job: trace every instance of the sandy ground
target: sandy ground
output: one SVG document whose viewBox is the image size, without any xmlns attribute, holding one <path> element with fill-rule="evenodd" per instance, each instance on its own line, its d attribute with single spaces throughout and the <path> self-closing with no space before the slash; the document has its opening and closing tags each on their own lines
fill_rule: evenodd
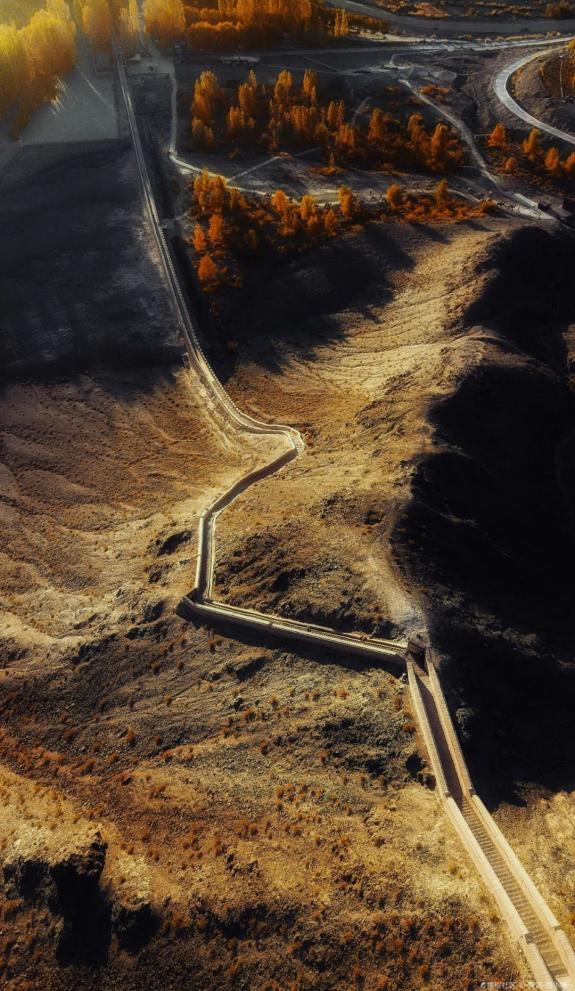
<svg viewBox="0 0 575 991">
<path fill-rule="evenodd" d="M 548 236 L 529 230 L 509 241 L 509 225 L 497 221 L 434 233 L 433 238 L 405 230 L 367 248 L 364 236 L 356 238 L 349 271 L 357 274 L 354 297 L 343 302 L 335 283 L 327 286 L 315 261 L 280 274 L 290 316 L 270 307 L 276 286 L 269 287 L 241 342 L 239 360 L 229 382 L 235 397 L 262 415 L 277 414 L 305 431 L 308 451 L 274 489 L 265 483 L 235 506 L 220 525 L 219 589 L 231 602 L 252 603 L 324 622 L 406 633 L 429 621 L 457 688 L 451 699 L 482 794 L 495 807 L 502 828 L 572 939 L 574 934 L 572 742 L 570 715 L 574 681 L 570 673 L 568 532 L 563 499 L 571 493 L 572 422 L 565 374 L 572 350 L 568 239 L 559 250 Z M 533 269 L 533 258 L 545 250 L 558 293 L 547 300 L 547 271 Z M 315 316 L 300 307 L 300 279 L 319 307 Z M 365 273 L 376 259 L 379 265 L 377 290 Z M 285 327 L 295 319 L 299 333 L 286 336 Z M 422 497 L 432 509 L 421 517 L 418 506 Z M 485 473 L 493 480 L 484 493 Z M 526 318 L 536 306 L 537 321 Z M 566 481 L 557 491 L 557 474 Z"/>
<path fill-rule="evenodd" d="M 196 518 L 205 505 L 255 460 L 267 460 L 261 441 L 223 435 L 206 420 L 186 371 L 162 367 L 137 373 L 88 375 L 48 385 L 32 384 L 6 386 L 3 390 L 1 420 L 3 440 L 2 487 L 2 604 L 5 610 L 2 627 L 6 642 L 30 639 L 31 663 L 36 647 L 57 651 L 78 649 L 87 639 L 140 620 L 144 611 L 161 605 L 168 580 L 172 597 L 188 591 L 193 581 Z"/>
<path fill-rule="evenodd" d="M 203 401 L 181 367 L 175 334 L 134 189 L 133 161 L 115 153 L 107 174 L 125 182 L 118 200 L 70 225 L 80 249 L 97 238 L 102 273 L 117 273 L 104 298 L 90 296 L 91 322 L 79 321 L 83 360 L 53 363 L 59 323 L 30 319 L 24 354 L 15 332 L 25 293 L 14 298 L 7 315 L 13 378 L 2 387 L 2 642 L 0 766 L 0 847 L 3 864 L 3 979 L 11 990 L 236 988 L 248 991 L 456 988 L 526 977 L 493 907 L 440 812 L 403 683 L 384 671 L 226 637 L 180 621 L 172 608 L 192 581 L 197 514 L 216 492 L 265 455 L 258 443 L 246 448 L 205 415 Z M 488 366 L 500 344 L 485 311 L 469 316 L 493 275 L 484 260 L 514 223 L 491 219 L 454 228 L 370 228 L 278 269 L 234 312 L 238 343 L 234 364 L 220 364 L 230 392 L 244 408 L 302 428 L 308 445 L 305 455 L 275 480 L 252 489 L 219 523 L 217 591 L 224 598 L 355 628 L 406 634 L 428 625 L 430 612 L 418 563 L 427 533 L 403 525 L 418 483 L 450 441 L 438 436 L 433 410 L 459 393 L 470 371 Z M 20 259 L 54 265 L 51 240 L 16 206 L 26 184 L 19 172 L 11 208 L 21 219 Z M 68 201 L 52 177 L 47 171 L 51 210 Z M 513 827 L 532 857 L 533 834 L 522 818 Z M 118 312 L 125 314 L 121 337 L 110 344 Z M 114 221 L 132 195 L 119 235 Z M 214 336 L 208 343 L 216 359 L 225 350 Z M 72 299 L 60 275 L 57 299 Z M 31 362 L 40 341 L 43 373 Z M 118 244 L 134 228 L 136 233 L 119 255 Z M 139 359 L 124 354 L 124 333 Z M 440 597 L 443 589 L 430 571 L 429 583 Z"/>
<path fill-rule="evenodd" d="M 479 250 L 494 237 L 487 224 L 466 233 L 438 232 L 433 240 L 427 234 L 374 232 L 357 237 L 349 263 L 357 274 L 356 293 L 335 312 L 329 312 L 330 296 L 338 291 L 321 276 L 322 255 L 287 275 L 284 290 L 294 316 L 303 297 L 301 281 L 328 310 L 313 316 L 300 312 L 298 334 L 282 340 L 282 326 L 268 339 L 263 329 L 266 297 L 255 315 L 256 340 L 245 342 L 246 354 L 230 382 L 235 398 L 264 414 L 273 402 L 274 414 L 303 428 L 308 444 L 307 452 L 279 482 L 263 483 L 222 519 L 220 550 L 222 590 L 234 601 L 247 601 L 254 596 L 268 607 L 339 624 L 404 634 L 423 628 L 424 619 L 415 599 L 400 582 L 390 549 L 390 538 L 409 493 L 414 465 L 432 447 L 432 432 L 425 416 L 431 404 L 452 391 L 463 366 L 481 358 L 482 344 L 466 336 L 452 336 L 448 328 L 454 312 L 468 301 L 469 288 L 460 271 L 467 251 Z M 273 563 L 263 568 L 258 557 L 265 551 Z M 371 281 L 379 265 L 380 282 Z"/>
<path fill-rule="evenodd" d="M 158 340 L 148 342 L 145 365 L 120 368 L 102 364 L 99 343 L 111 334 L 111 314 L 135 300 L 130 277 L 111 282 L 105 308 L 95 302 L 86 339 L 96 341 L 80 369 L 55 372 L 48 349 L 48 378 L 21 358 L 27 377 L 2 387 L 3 454 L 1 475 L 2 617 L 0 840 L 4 870 L 3 980 L 11 990 L 93 988 L 244 988 L 257 989 L 410 988 L 511 978 L 517 973 L 504 929 L 439 811 L 401 682 L 380 670 L 347 665 L 328 656 L 298 655 L 197 630 L 173 616 L 173 606 L 193 580 L 196 516 L 213 495 L 264 455 L 257 442 L 246 447 L 204 414 L 203 402 L 178 361 L 166 364 L 164 343 L 174 341 L 163 295 L 155 295 Z M 402 499 L 412 444 L 389 405 L 410 409 L 406 384 L 418 382 L 425 350 L 442 369 L 441 304 L 422 341 L 410 328 L 428 314 L 426 285 L 438 272 L 431 257 L 420 278 L 412 264 L 418 247 L 397 244 L 388 270 L 371 261 L 362 283 L 381 295 L 354 305 L 355 290 L 315 327 L 313 348 L 298 310 L 311 300 L 293 292 L 290 318 L 300 323 L 298 348 L 264 345 L 260 316 L 253 353 L 230 380 L 230 389 L 247 407 L 292 420 L 304 428 L 310 447 L 305 457 L 272 488 L 264 484 L 222 520 L 222 547 L 230 597 L 270 603 L 270 586 L 260 576 L 279 574 L 273 604 L 288 612 L 324 615 L 394 630 L 416 629 L 420 622 L 386 553 L 389 505 Z M 102 262 L 119 272 L 113 208 L 81 235 L 98 237 Z M 33 225 L 37 266 L 54 262 Z M 237 588 L 229 564 L 238 550 L 245 570 Z M 382 343 L 380 317 L 386 298 L 392 329 Z M 128 306 L 126 333 L 142 324 Z M 31 251 L 23 221 L 20 252 Z M 322 312 L 324 292 L 319 281 L 315 304 Z M 287 566 L 277 567 L 277 549 L 287 556 Z M 121 164 L 128 184 L 132 164 Z M 141 251 L 150 250 L 142 227 Z"/>
<path fill-rule="evenodd" d="M 514 976 L 504 929 L 442 816 L 424 769 L 403 682 L 375 668 L 361 669 L 231 641 L 185 625 L 170 612 L 193 572 L 196 516 L 202 506 L 251 461 L 206 421 L 184 372 L 157 369 L 128 374 L 92 375 L 49 385 L 16 383 L 3 390 L 2 628 L 3 632 L 0 847 L 7 881 L 2 911 L 10 923 L 3 964 L 6 987 L 80 988 L 180 988 L 192 979 L 197 988 L 250 987 L 347 988 L 353 971 L 353 986 L 418 988 L 424 976 L 440 982 Z M 70 877 L 83 893 L 81 913 L 70 912 L 76 897 Z"/>
<path fill-rule="evenodd" d="M 12 635 L 4 641 L 1 842 L 10 898 L 2 911 L 12 920 L 3 974 L 15 989 L 30 970 L 44 988 L 160 987 L 178 988 L 191 979 L 198 988 L 242 986 L 347 987 L 350 970 L 365 987 L 414 987 L 428 972 L 438 979 L 512 976 L 505 934 L 472 870 L 462 863 L 457 845 L 424 778 L 403 683 L 379 670 L 352 668 L 210 636 L 173 618 L 169 607 L 188 585 L 193 564 L 194 524 L 198 509 L 239 469 L 238 450 L 207 424 L 182 373 L 143 372 L 136 376 L 89 378 L 51 386 L 19 385 L 5 388 L 4 403 L 6 504 L 13 510 L 3 529 L 3 598 Z M 38 896 L 67 863 L 92 865 L 97 853 L 103 862 L 98 901 L 74 922 L 61 881 L 51 901 Z M 23 864 L 45 863 L 31 908 Z M 144 911 L 162 928 L 149 942 Z M 69 966 L 53 971 L 53 954 Z"/>
</svg>

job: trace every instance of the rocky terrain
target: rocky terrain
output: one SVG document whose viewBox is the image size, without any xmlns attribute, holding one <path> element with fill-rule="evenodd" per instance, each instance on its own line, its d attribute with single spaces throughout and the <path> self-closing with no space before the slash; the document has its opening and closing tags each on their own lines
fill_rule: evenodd
<svg viewBox="0 0 575 991">
<path fill-rule="evenodd" d="M 382 669 L 234 638 L 184 623 L 173 610 L 193 582 L 197 514 L 233 478 L 275 452 L 225 432 L 182 365 L 179 344 L 137 198 L 131 156 L 99 150 L 83 161 L 86 184 L 103 168 L 121 169 L 122 203 L 105 203 L 90 227 L 79 202 L 68 207 L 44 158 L 37 174 L 61 229 L 77 230 L 79 259 L 95 243 L 103 272 L 101 285 L 83 275 L 71 294 L 84 307 L 75 332 L 81 347 L 60 346 L 57 309 L 46 321 L 36 318 L 25 287 L 2 315 L 7 332 L 2 393 L 2 491 L 0 818 L 2 981 L 10 990 L 95 988 L 406 989 L 516 979 L 522 972 L 498 915 L 440 811 L 402 680 Z M 432 626 L 433 594 L 440 596 L 439 553 L 427 566 L 431 592 L 423 595 L 423 536 L 414 521 L 422 472 L 439 454 L 435 410 L 458 395 L 467 375 L 495 348 L 486 329 L 470 329 L 468 315 L 493 276 L 488 261 L 503 224 L 495 219 L 458 228 L 368 228 L 281 271 L 249 305 L 232 361 L 216 338 L 209 342 L 231 393 L 245 408 L 297 424 L 309 443 L 306 454 L 276 480 L 252 489 L 220 522 L 217 595 L 353 628 L 405 634 Z M 25 215 L 18 228 L 20 259 L 50 266 L 59 299 L 66 299 L 66 247 L 56 234 L 42 241 Z M 21 177 L 9 175 L 13 191 L 2 209 L 15 211 Z"/>
<path fill-rule="evenodd" d="M 223 520 L 219 577 L 221 593 L 234 602 L 255 601 L 293 615 L 382 631 L 427 629 L 440 657 L 474 779 L 565 926 L 573 932 L 573 892 L 566 866 L 571 845 L 573 743 L 571 721 L 575 683 L 572 661 L 573 447 L 571 236 L 490 219 L 480 225 L 425 234 L 396 230 L 377 244 L 368 230 L 354 244 L 352 271 L 357 271 L 357 296 L 342 298 L 341 283 L 334 279 L 333 309 L 317 263 L 269 285 L 262 309 L 268 314 L 271 296 L 278 300 L 271 341 L 257 309 L 229 383 L 236 397 L 264 413 L 273 395 L 274 414 L 289 420 L 304 405 L 309 449 L 279 486 L 280 504 L 263 484 Z M 298 312 L 298 289 L 321 286 L 323 310 Z M 298 319 L 298 337 L 286 339 L 282 292 Z M 376 256 L 381 265 L 379 282 L 360 279 Z M 310 530 L 313 534 L 313 559 L 307 557 Z"/>
</svg>

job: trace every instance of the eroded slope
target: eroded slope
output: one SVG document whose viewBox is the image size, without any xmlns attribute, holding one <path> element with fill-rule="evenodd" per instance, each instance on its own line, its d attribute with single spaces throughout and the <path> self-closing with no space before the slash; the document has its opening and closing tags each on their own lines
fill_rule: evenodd
<svg viewBox="0 0 575 991">
<path fill-rule="evenodd" d="M 513 954 L 498 918 L 440 814 L 401 682 L 381 670 L 353 668 L 326 656 L 300 656 L 195 630 L 174 616 L 171 608 L 192 582 L 197 513 L 223 486 L 264 456 L 260 445 L 245 445 L 205 414 L 203 400 L 178 366 L 166 367 L 162 345 L 150 368 L 125 373 L 82 365 L 65 377 L 7 385 L 1 397 L 4 439 L 2 479 L 3 633 L 0 842 L 3 870 L 3 979 L 10 988 L 136 988 L 409 988 L 515 977 Z M 367 306 L 351 291 L 331 316 L 306 352 L 280 342 L 277 368 L 246 364 L 230 385 L 247 407 L 304 425 L 311 448 L 295 471 L 252 492 L 222 524 L 222 575 L 236 598 L 355 625 L 377 619 L 383 629 L 417 629 L 422 618 L 399 584 L 392 558 L 384 555 L 394 515 L 406 497 L 413 447 L 422 430 L 419 394 L 425 354 L 430 352 L 429 387 L 442 393 L 452 379 L 441 317 L 427 322 L 428 338 L 412 328 L 429 317 L 429 279 L 438 277 L 444 263 L 424 234 L 415 240 L 413 255 L 375 245 Z M 396 328 L 382 342 L 386 302 Z M 244 570 L 242 583 L 230 577 L 236 551 Z M 383 258 L 398 277 L 380 285 Z M 338 279 L 324 255 L 316 263 Z M 304 570 L 294 587 L 293 562 Z M 310 259 L 307 280 L 320 269 Z M 489 230 L 472 234 L 482 243 Z M 111 329 L 104 321 L 98 341 Z"/>
</svg>

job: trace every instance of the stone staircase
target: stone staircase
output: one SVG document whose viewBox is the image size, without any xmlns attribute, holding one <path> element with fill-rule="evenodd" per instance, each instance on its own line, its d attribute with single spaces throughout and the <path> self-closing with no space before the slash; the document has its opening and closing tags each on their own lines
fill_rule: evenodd
<svg viewBox="0 0 575 991">
<path fill-rule="evenodd" d="M 408 672 L 414 708 L 430 753 L 440 795 L 461 838 L 479 867 L 486 883 L 491 882 L 492 891 L 524 952 L 538 982 L 551 991 L 575 991 L 575 956 L 562 930 L 508 845 L 496 824 L 475 794 L 443 696 L 435 668 L 429 674 L 409 659 Z"/>
<path fill-rule="evenodd" d="M 532 936 L 551 975 L 560 987 L 566 986 L 568 976 L 546 925 L 542 920 L 520 885 L 502 854 L 499 850 L 469 799 L 464 796 L 461 807 L 464 818 L 502 884 L 522 920 Z"/>
</svg>

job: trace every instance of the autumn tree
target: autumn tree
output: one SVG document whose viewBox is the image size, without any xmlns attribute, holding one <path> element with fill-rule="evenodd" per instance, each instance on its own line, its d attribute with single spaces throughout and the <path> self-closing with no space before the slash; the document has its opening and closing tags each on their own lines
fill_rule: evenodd
<svg viewBox="0 0 575 991">
<path fill-rule="evenodd" d="M 442 168 L 448 156 L 449 134 L 447 126 L 442 123 L 438 123 L 431 137 L 430 148 L 430 152 L 432 164 L 437 168 Z"/>
<path fill-rule="evenodd" d="M 347 12 L 344 8 L 336 10 L 335 19 L 333 23 L 332 29 L 333 37 L 338 38 L 344 37 L 348 34 L 349 28 L 349 21 Z"/>
<path fill-rule="evenodd" d="M 279 189 L 273 193 L 271 199 L 271 206 L 280 216 L 284 216 L 288 210 L 289 202 L 288 198 L 283 190 Z"/>
<path fill-rule="evenodd" d="M 192 122 L 191 131 L 193 140 L 197 145 L 205 150 L 209 149 L 213 146 L 214 140 L 214 131 L 198 117 L 193 117 Z"/>
<path fill-rule="evenodd" d="M 216 106 L 220 101 L 222 97 L 222 91 L 218 80 L 214 73 L 210 71 L 205 71 L 200 74 L 194 85 L 194 92 L 192 102 L 192 118 L 196 118 L 201 120 L 205 123 L 210 123 L 213 119 Z"/>
<path fill-rule="evenodd" d="M 203 228 L 200 224 L 196 224 L 193 231 L 192 238 L 192 244 L 194 249 L 197 254 L 201 254 L 207 251 L 207 240 L 205 232 Z"/>
<path fill-rule="evenodd" d="M 34 110 L 45 101 L 54 99 L 60 81 L 74 66 L 76 58 L 76 28 L 65 0 L 47 0 L 46 7 L 36 10 L 24 27 L 18 28 L 12 24 L 0 24 L 0 119 L 13 107 L 16 111 L 11 127 L 11 135 L 15 137 L 22 132 Z"/>
<path fill-rule="evenodd" d="M 255 128 L 255 121 L 253 117 L 249 116 L 239 107 L 231 107 L 228 112 L 227 119 L 227 130 L 229 135 L 233 137 L 237 137 L 251 133 Z"/>
<path fill-rule="evenodd" d="M 316 212 L 316 206 L 314 198 L 310 195 L 304 195 L 300 202 L 300 217 L 305 223 L 313 217 Z"/>
<path fill-rule="evenodd" d="M 317 74 L 311 70 L 305 70 L 302 85 L 302 93 L 309 102 L 311 104 L 317 104 Z"/>
<path fill-rule="evenodd" d="M 494 127 L 487 139 L 487 144 L 491 147 L 501 149 L 505 149 L 507 146 L 507 136 L 505 126 L 499 121 Z"/>
<path fill-rule="evenodd" d="M 293 78 L 291 73 L 287 70 L 282 70 L 279 74 L 275 85 L 273 99 L 275 104 L 282 108 L 287 108 L 291 101 L 293 86 Z"/>
<path fill-rule="evenodd" d="M 12 24 L 0 24 L 0 120 L 4 117 L 9 108 L 20 98 L 26 83 L 28 72 L 26 53 L 21 32 Z"/>
<path fill-rule="evenodd" d="M 323 218 L 323 225 L 326 236 L 330 237 L 334 237 L 337 235 L 339 227 L 338 218 L 336 212 L 330 208 L 325 211 Z"/>
<path fill-rule="evenodd" d="M 198 278 L 202 284 L 206 284 L 213 283 L 216 279 L 218 277 L 219 271 L 216 264 L 213 259 L 209 254 L 204 254 L 201 258 L 197 270 Z"/>
<path fill-rule="evenodd" d="M 553 175 L 558 175 L 561 171 L 561 163 L 560 154 L 558 150 L 555 146 L 551 146 L 545 154 L 544 163 L 546 171 Z"/>
<path fill-rule="evenodd" d="M 112 17 L 108 0 L 89 0 L 83 8 L 82 13 L 83 29 L 95 51 L 101 52 L 110 48 L 112 35 Z"/>
<path fill-rule="evenodd" d="M 354 219 L 358 211 L 358 203 L 354 195 L 349 187 L 342 185 L 338 191 L 338 197 L 341 213 L 344 218 L 348 220 Z"/>
<path fill-rule="evenodd" d="M 186 22 L 184 6 L 182 0 L 144 0 L 144 22 L 147 33 L 165 43 L 174 42 L 184 36 Z"/>
<path fill-rule="evenodd" d="M 343 124 L 345 117 L 345 106 L 342 100 L 338 102 L 331 101 L 327 108 L 326 117 L 326 121 L 329 127 L 333 130 L 337 129 Z"/>
<path fill-rule="evenodd" d="M 539 144 L 540 132 L 537 128 L 533 128 L 529 133 L 528 137 L 523 141 L 521 146 L 524 153 L 531 161 L 535 161 L 540 155 L 540 146 Z"/>
<path fill-rule="evenodd" d="M 215 212 L 222 213 L 225 209 L 232 201 L 231 194 L 223 177 L 218 175 L 212 176 L 208 173 L 204 171 L 195 178 L 193 185 L 193 189 L 200 213 L 210 215 Z"/>
<path fill-rule="evenodd" d="M 251 85 L 249 79 L 247 82 L 240 85 L 238 89 L 238 105 L 242 112 L 248 117 L 252 117 L 256 114 L 258 105 L 257 85 Z"/>
<path fill-rule="evenodd" d="M 397 183 L 393 183 L 386 189 L 386 199 L 387 203 L 392 210 L 397 211 L 401 209 L 403 205 L 403 191 L 401 186 Z"/>
<path fill-rule="evenodd" d="M 140 30 L 138 0 L 128 0 L 128 5 L 120 7 L 118 28 L 124 50 L 129 51 L 135 51 L 137 44 Z"/>
<path fill-rule="evenodd" d="M 26 27 L 22 29 L 21 36 L 26 54 L 28 83 L 31 87 L 47 91 L 54 80 L 67 74 L 72 68 L 76 60 L 75 26 L 70 16 L 69 8 L 63 0 L 51 0 L 49 8 L 39 10 L 35 12 Z"/>
<path fill-rule="evenodd" d="M 442 178 L 434 190 L 434 199 L 436 207 L 441 208 L 446 205 L 448 198 L 448 188 L 446 179 Z"/>
<path fill-rule="evenodd" d="M 381 109 L 375 108 L 372 112 L 370 118 L 367 139 L 371 144 L 382 145 L 384 142 L 387 134 L 386 117 Z"/>
<path fill-rule="evenodd" d="M 215 213 L 210 217 L 208 229 L 208 237 L 211 245 L 215 247 L 220 247 L 224 241 L 224 233 L 225 229 L 224 220 L 220 213 Z"/>
</svg>

